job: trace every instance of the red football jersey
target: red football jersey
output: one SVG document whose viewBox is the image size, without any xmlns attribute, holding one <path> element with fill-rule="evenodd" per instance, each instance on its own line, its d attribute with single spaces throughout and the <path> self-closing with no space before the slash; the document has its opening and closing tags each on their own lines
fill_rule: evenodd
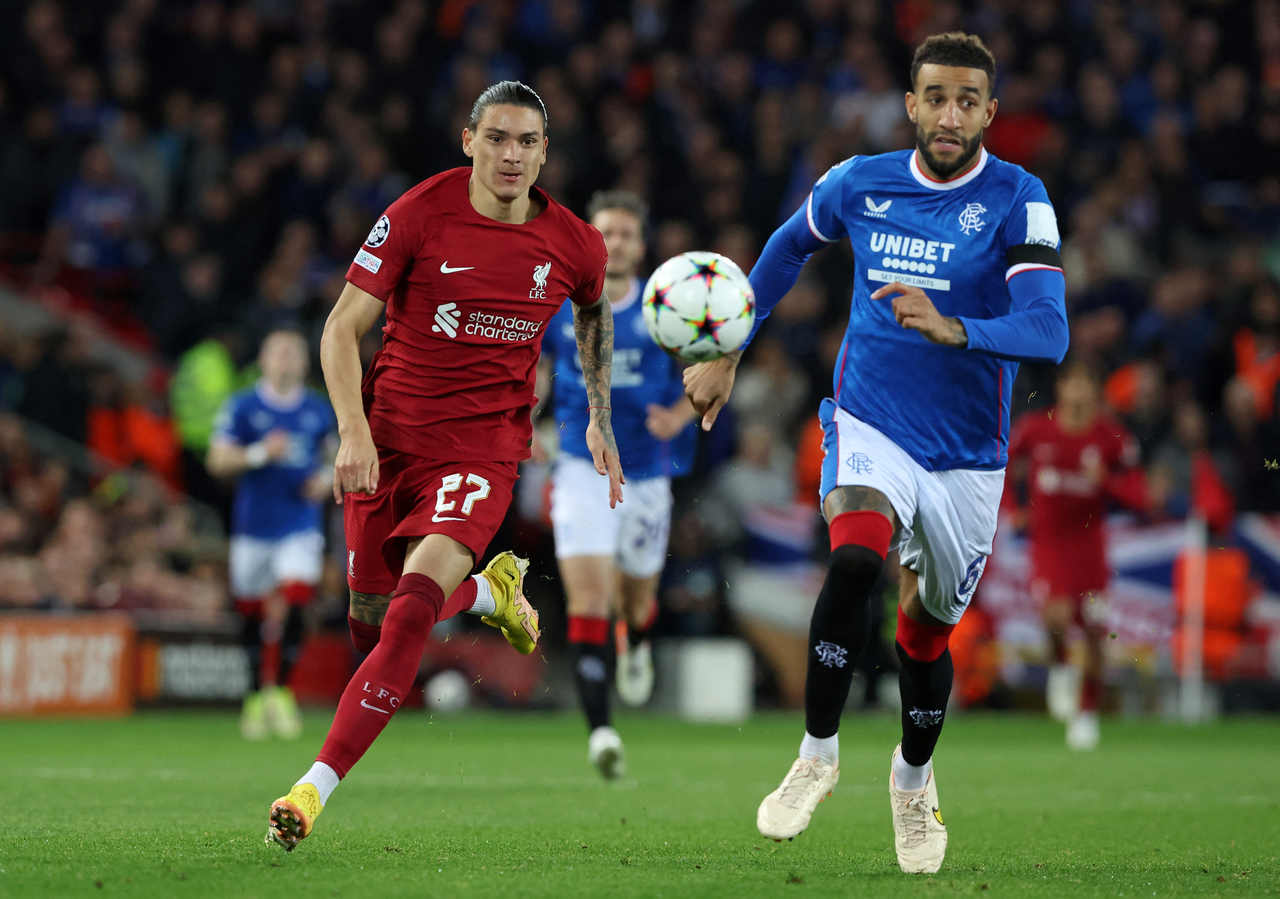
<svg viewBox="0 0 1280 899">
<path fill-rule="evenodd" d="M 1008 449 L 1010 470 L 1022 469 L 1026 472 L 1029 507 L 1028 525 L 1033 579 L 1044 581 L 1054 594 L 1073 596 L 1105 587 L 1108 579 L 1104 521 L 1108 495 L 1128 500 L 1133 488 L 1124 481 L 1138 463 L 1137 442 L 1115 421 L 1100 415 L 1089 429 L 1078 433 L 1065 432 L 1049 413 L 1028 413 L 1015 422 Z"/>
<path fill-rule="evenodd" d="M 535 373 L 545 325 L 567 298 L 587 306 L 602 296 L 607 255 L 601 234 L 534 186 L 532 192 L 545 206 L 533 220 L 519 225 L 485 218 L 472 207 L 468 193 L 470 167 L 448 170 L 416 185 L 395 201 L 378 220 L 348 271 L 346 280 L 387 303 L 383 343 L 362 384 L 366 412 L 376 445 L 434 460 L 518 461 L 529 456 Z"/>
</svg>

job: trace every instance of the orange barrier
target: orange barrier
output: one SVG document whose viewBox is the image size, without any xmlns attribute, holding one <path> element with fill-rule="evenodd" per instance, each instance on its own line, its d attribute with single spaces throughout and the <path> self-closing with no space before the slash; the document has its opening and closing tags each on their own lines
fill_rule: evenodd
<svg viewBox="0 0 1280 899">
<path fill-rule="evenodd" d="M 0 715 L 125 714 L 132 708 L 134 628 L 126 615 L 96 614 L 75 617 L 17 615 L 0 617 Z"/>
<path fill-rule="evenodd" d="M 1245 612 L 1255 591 L 1249 580 L 1249 563 L 1246 554 L 1238 548 L 1208 549 L 1204 555 L 1205 590 L 1204 595 L 1204 620 L 1206 628 L 1230 629 L 1242 627 Z M 1188 588 L 1186 581 L 1189 554 L 1185 552 L 1175 560 L 1173 572 L 1173 589 L 1176 607 L 1180 617 L 1185 616 Z"/>
</svg>

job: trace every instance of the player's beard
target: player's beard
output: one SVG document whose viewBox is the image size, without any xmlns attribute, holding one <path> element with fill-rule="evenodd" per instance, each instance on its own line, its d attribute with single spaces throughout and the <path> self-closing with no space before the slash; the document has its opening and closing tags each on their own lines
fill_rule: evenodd
<svg viewBox="0 0 1280 899">
<path fill-rule="evenodd" d="M 947 180 L 970 164 L 981 146 L 984 130 L 980 130 L 971 140 L 966 142 L 961 138 L 961 152 L 954 161 L 944 162 L 933 155 L 929 149 L 936 134 L 926 134 L 918 124 L 916 131 L 917 149 L 933 173 L 941 180 Z"/>
</svg>

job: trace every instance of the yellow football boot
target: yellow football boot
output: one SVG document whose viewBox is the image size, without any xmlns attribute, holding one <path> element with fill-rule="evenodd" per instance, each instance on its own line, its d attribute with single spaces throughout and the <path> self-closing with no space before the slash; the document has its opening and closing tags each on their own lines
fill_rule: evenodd
<svg viewBox="0 0 1280 899">
<path fill-rule="evenodd" d="M 496 609 L 492 615 L 482 616 L 482 622 L 499 629 L 510 644 L 521 654 L 533 653 L 540 635 L 538 614 L 523 594 L 521 585 L 530 562 L 506 550 L 492 559 L 481 573 L 490 585 Z"/>
<path fill-rule="evenodd" d="M 269 813 L 269 828 L 264 839 L 268 844 L 275 842 L 287 851 L 292 851 L 302 839 L 309 835 L 316 819 L 324 807 L 316 787 L 310 783 L 295 784 L 288 794 L 274 801 Z"/>
</svg>

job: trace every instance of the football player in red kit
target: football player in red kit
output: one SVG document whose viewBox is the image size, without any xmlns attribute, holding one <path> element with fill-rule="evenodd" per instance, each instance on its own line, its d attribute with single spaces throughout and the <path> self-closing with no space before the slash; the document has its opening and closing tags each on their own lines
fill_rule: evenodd
<svg viewBox="0 0 1280 899">
<path fill-rule="evenodd" d="M 341 440 L 335 464 L 335 498 L 344 505 L 353 641 L 370 652 L 349 682 L 316 762 L 286 795 L 272 804 L 267 839 L 291 851 L 308 833 L 337 783 L 362 756 L 409 693 L 433 624 L 465 610 L 480 613 L 521 652 L 532 652 L 538 637 L 537 615 L 520 591 L 526 562 L 503 552 L 477 577 L 468 577 L 506 514 L 520 462 L 529 455 L 534 381 L 544 328 L 566 298 L 574 302 L 574 325 L 591 410 L 586 438 L 597 472 L 609 478 L 611 507 L 621 500 L 623 479 L 609 409 L 613 333 L 610 303 L 604 292 L 606 253 L 601 235 L 533 185 L 547 156 L 547 114 L 539 96 L 525 84 L 508 81 L 492 85 L 476 99 L 461 145 L 473 165 L 440 173 L 408 190 L 380 216 L 347 273 L 347 283 L 326 324 L 320 353 Z M 383 344 L 362 381 L 357 342 L 386 310 Z"/>
<path fill-rule="evenodd" d="M 1137 508 L 1145 508 L 1145 478 L 1138 464 L 1138 446 L 1121 424 L 1101 412 L 1097 376 L 1087 364 L 1076 359 L 1060 368 L 1056 386 L 1056 406 L 1045 412 L 1025 414 L 1013 427 L 1009 451 L 1010 494 L 1027 498 L 1026 521 L 1030 542 L 1031 588 L 1041 604 L 1053 656 L 1047 693 L 1050 712 L 1067 723 L 1067 744 L 1076 749 L 1093 749 L 1099 740 L 1098 710 L 1106 623 L 1105 589 L 1108 583 L 1105 519 L 1109 499 Z M 1084 662 L 1080 670 L 1068 666 L 1067 634 L 1074 622 L 1084 633 Z"/>
</svg>

